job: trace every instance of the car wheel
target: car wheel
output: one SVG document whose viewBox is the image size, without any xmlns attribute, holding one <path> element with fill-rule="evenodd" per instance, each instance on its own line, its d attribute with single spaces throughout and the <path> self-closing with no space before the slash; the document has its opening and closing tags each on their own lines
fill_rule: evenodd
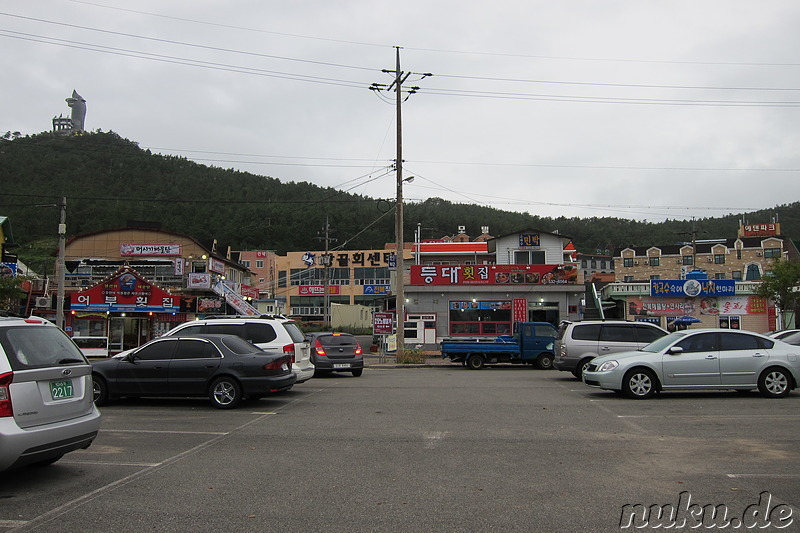
<svg viewBox="0 0 800 533">
<path fill-rule="evenodd" d="M 650 370 L 644 369 L 635 369 L 628 372 L 625 376 L 622 383 L 623 391 L 628 398 L 639 399 L 647 399 L 652 397 L 656 391 L 656 379 L 654 375 Z"/>
<path fill-rule="evenodd" d="M 471 369 L 476 370 L 483 369 L 485 362 L 484 356 L 479 354 L 473 354 L 468 357 L 466 361 L 467 366 Z"/>
<path fill-rule="evenodd" d="M 758 383 L 758 389 L 763 396 L 771 398 L 775 398 L 784 397 L 788 395 L 791 389 L 791 376 L 785 369 L 774 367 L 768 369 L 761 374 Z"/>
<path fill-rule="evenodd" d="M 353 370 L 352 371 L 352 375 L 355 377 L 360 377 L 363 373 L 363 369 L 355 369 Z"/>
<path fill-rule="evenodd" d="M 535 365 L 538 369 L 548 370 L 553 368 L 554 355 L 547 353 L 540 355 L 537 359 Z"/>
<path fill-rule="evenodd" d="M 573 375 L 579 380 L 583 380 L 583 374 L 588 368 L 591 362 L 592 358 L 586 358 L 581 360 L 573 371 Z"/>
<path fill-rule="evenodd" d="M 107 404 L 109 396 L 108 393 L 108 386 L 106 381 L 101 377 L 97 375 L 92 375 L 93 389 L 93 398 L 95 405 L 101 406 Z"/>
<path fill-rule="evenodd" d="M 237 381 L 230 377 L 221 377 L 214 381 L 211 386 L 209 392 L 209 398 L 213 406 L 220 409 L 231 409 L 236 407 L 242 402 L 242 393 L 241 388 Z"/>
</svg>

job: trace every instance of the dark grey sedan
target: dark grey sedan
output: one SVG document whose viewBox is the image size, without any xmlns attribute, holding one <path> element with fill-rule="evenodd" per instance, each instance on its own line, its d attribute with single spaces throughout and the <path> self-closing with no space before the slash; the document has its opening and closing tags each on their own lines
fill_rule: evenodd
<svg viewBox="0 0 800 533">
<path fill-rule="evenodd" d="M 362 375 L 364 366 L 362 348 L 354 336 L 348 333 L 328 332 L 316 332 L 305 335 L 311 344 L 311 359 L 317 374 L 322 374 L 334 371 L 341 372 L 348 372 L 357 377 Z"/>
<path fill-rule="evenodd" d="M 149 342 L 123 356 L 91 362 L 95 403 L 101 405 L 116 397 L 159 397 L 166 396 L 189 397 L 208 397 L 214 407 L 224 409 L 237 407 L 244 398 L 257 399 L 267 394 L 288 390 L 296 381 L 290 355 L 268 353 L 235 335 L 199 335 L 190 337 L 162 337 Z"/>
</svg>

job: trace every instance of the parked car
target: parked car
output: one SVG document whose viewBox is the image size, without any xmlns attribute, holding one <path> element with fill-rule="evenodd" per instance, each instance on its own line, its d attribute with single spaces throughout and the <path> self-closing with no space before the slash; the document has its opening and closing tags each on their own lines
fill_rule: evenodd
<svg viewBox="0 0 800 533">
<path fill-rule="evenodd" d="M 795 330 L 794 332 L 788 335 L 781 337 L 780 340 L 788 344 L 795 345 L 800 345 L 800 330 Z"/>
<path fill-rule="evenodd" d="M 5 318 L 0 318 L 0 471 L 32 464 L 44 465 L 54 463 L 68 452 L 89 447 L 100 429 L 100 414 L 92 402 L 91 366 L 79 349 L 64 332 L 47 320 L 40 318 Z"/>
<path fill-rule="evenodd" d="M 583 375 L 584 382 L 590 386 L 622 392 L 630 398 L 640 399 L 651 398 L 657 391 L 710 389 L 715 390 L 748 390 L 757 389 L 766 397 L 774 398 L 786 396 L 796 387 L 800 378 L 800 348 L 760 334 L 730 329 L 698 329 L 674 332 L 655 341 L 637 352 L 626 352 L 595 358 Z"/>
<path fill-rule="evenodd" d="M 341 372 L 351 372 L 353 376 L 358 377 L 362 375 L 364 366 L 362 348 L 354 336 L 348 333 L 326 332 L 315 332 L 307 335 L 312 351 L 311 358 L 317 373 L 326 373 L 334 371 Z"/>
<path fill-rule="evenodd" d="M 553 365 L 558 370 L 572 372 L 576 378 L 581 379 L 582 374 L 594 358 L 614 353 L 639 349 L 668 334 L 666 330 L 648 322 L 634 322 L 614 320 L 586 321 L 578 322 L 564 321 L 560 323 L 555 343 L 555 359 Z"/>
<path fill-rule="evenodd" d="M 192 336 L 196 334 L 234 334 L 254 344 L 263 350 L 274 353 L 284 353 L 293 357 L 292 368 L 297 377 L 297 383 L 302 383 L 314 376 L 314 366 L 311 361 L 310 346 L 303 333 L 295 322 L 282 316 L 263 315 L 259 317 L 226 316 L 210 317 L 180 324 L 165 334 L 165 336 Z"/>
<path fill-rule="evenodd" d="M 291 357 L 287 354 L 270 354 L 235 335 L 197 335 L 189 337 L 179 336 L 162 337 L 151 341 L 123 356 L 92 362 L 93 388 L 95 403 L 101 406 L 116 397 L 156 397 L 160 396 L 207 397 L 215 408 L 225 409 L 236 408 L 244 398 L 257 399 L 271 393 L 289 390 L 297 380 L 291 368 Z"/>
<path fill-rule="evenodd" d="M 800 333 L 800 329 L 789 329 L 785 330 L 774 331 L 767 334 L 770 337 L 781 340 L 786 340 L 784 339 L 788 337 Z"/>
</svg>

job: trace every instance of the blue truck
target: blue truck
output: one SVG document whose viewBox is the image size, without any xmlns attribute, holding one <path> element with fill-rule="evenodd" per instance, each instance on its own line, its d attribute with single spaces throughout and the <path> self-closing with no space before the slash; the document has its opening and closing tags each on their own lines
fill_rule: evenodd
<svg viewBox="0 0 800 533">
<path fill-rule="evenodd" d="M 487 365 L 500 363 L 529 364 L 541 369 L 548 369 L 552 368 L 554 357 L 554 344 L 557 333 L 556 329 L 552 324 L 545 322 L 517 322 L 514 327 L 515 335 L 502 335 L 492 339 L 466 339 L 450 338 L 441 340 L 441 350 L 442 358 L 449 357 L 452 362 L 459 362 L 471 369 L 480 369 Z"/>
</svg>

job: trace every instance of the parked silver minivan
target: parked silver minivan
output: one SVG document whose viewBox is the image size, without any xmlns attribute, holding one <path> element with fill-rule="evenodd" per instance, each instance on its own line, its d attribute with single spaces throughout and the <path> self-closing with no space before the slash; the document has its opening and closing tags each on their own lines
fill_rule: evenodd
<svg viewBox="0 0 800 533">
<path fill-rule="evenodd" d="M 579 380 L 593 358 L 600 356 L 625 351 L 634 351 L 667 334 L 667 331 L 649 322 L 634 322 L 614 320 L 605 321 L 561 322 L 555 342 L 555 359 L 553 365 L 558 370 L 571 372 Z"/>
<path fill-rule="evenodd" d="M 26 318 L 0 317 L 0 471 L 33 464 L 44 465 L 55 462 L 68 452 L 88 447 L 96 437 L 100 426 L 100 414 L 94 405 L 91 366 L 79 349 L 64 332 L 46 319 L 34 317 Z"/>
</svg>

